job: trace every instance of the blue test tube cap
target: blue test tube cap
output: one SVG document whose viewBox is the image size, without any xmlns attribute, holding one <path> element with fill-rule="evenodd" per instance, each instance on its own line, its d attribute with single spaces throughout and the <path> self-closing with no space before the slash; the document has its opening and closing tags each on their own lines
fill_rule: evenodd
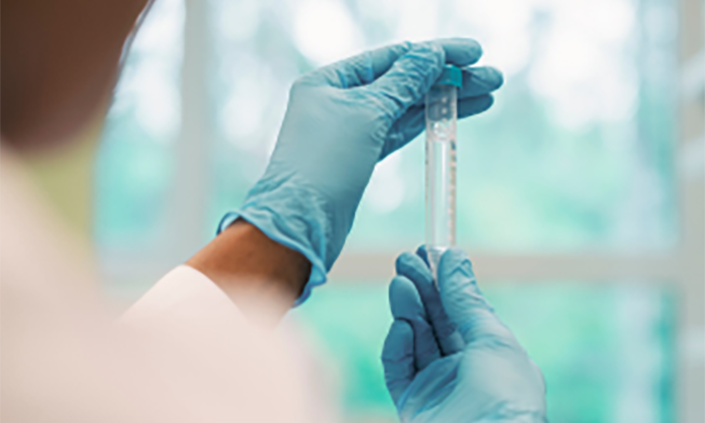
<svg viewBox="0 0 705 423">
<path fill-rule="evenodd" d="M 439 78 L 434 85 L 449 85 L 454 86 L 458 88 L 462 88 L 462 72 L 460 68 L 456 66 L 450 64 L 446 64 Z"/>
</svg>

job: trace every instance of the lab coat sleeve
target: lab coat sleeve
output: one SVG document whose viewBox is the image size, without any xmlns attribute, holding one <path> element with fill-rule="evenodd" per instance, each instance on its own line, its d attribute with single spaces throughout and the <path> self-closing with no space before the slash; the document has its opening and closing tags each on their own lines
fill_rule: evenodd
<svg viewBox="0 0 705 423">
<path fill-rule="evenodd" d="M 309 393 L 303 388 L 301 374 L 286 345 L 274 334 L 249 323 L 232 301 L 206 276 L 193 268 L 183 265 L 171 271 L 160 280 L 122 316 L 118 325 L 138 334 L 141 339 L 140 346 L 153 372 L 157 373 L 174 397 L 191 412 L 197 421 L 220 422 L 244 421 L 253 422 L 310 422 Z"/>
<path fill-rule="evenodd" d="M 235 305 L 219 287 L 201 272 L 186 265 L 180 265 L 171 271 L 162 278 L 122 316 L 121 323 L 131 325 L 170 325 L 184 320 L 201 322 L 205 323 L 209 321 L 222 322 L 228 322 L 240 328 L 244 323 L 244 318 Z"/>
</svg>

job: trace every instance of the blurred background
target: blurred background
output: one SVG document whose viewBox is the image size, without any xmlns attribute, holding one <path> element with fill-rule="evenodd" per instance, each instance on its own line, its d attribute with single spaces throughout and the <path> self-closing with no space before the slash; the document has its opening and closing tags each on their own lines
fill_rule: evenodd
<svg viewBox="0 0 705 423">
<path fill-rule="evenodd" d="M 82 142 L 30 163 L 34 176 L 73 228 L 96 246 L 106 294 L 127 306 L 172 267 L 186 259 L 212 238 L 221 215 L 237 207 L 264 169 L 285 110 L 289 85 L 302 73 L 382 44 L 447 36 L 477 38 L 485 49 L 482 64 L 497 66 L 506 78 L 491 111 L 462 122 L 458 130 L 458 243 L 472 255 L 482 289 L 546 375 L 550 422 L 705 422 L 705 194 L 705 1 L 691 0 L 156 0 L 133 44 L 106 119 L 100 118 L 81 135 Z M 288 317 L 310 342 L 326 370 L 347 421 L 396 421 L 394 407 L 385 389 L 379 354 L 391 320 L 386 297 L 396 255 L 423 243 L 423 143 L 418 140 L 379 164 L 361 205 L 349 241 L 327 284 Z"/>
</svg>

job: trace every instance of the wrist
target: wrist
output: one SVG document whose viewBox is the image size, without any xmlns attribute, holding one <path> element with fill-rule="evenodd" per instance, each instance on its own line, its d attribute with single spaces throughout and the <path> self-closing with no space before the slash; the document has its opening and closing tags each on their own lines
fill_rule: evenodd
<svg viewBox="0 0 705 423">
<path fill-rule="evenodd" d="M 186 263 L 205 275 L 227 294 L 243 313 L 249 317 L 261 318 L 261 310 L 267 310 L 268 314 L 267 318 L 274 317 L 273 322 L 278 321 L 300 295 L 311 271 L 311 263 L 300 253 L 270 239 L 256 227 L 239 218 L 221 232 L 215 239 Z"/>
<path fill-rule="evenodd" d="M 240 209 L 225 216 L 220 225 L 221 230 L 236 219 L 243 219 L 255 226 L 270 239 L 300 253 L 309 260 L 312 266 L 309 279 L 295 305 L 302 303 L 310 294 L 312 288 L 325 282 L 327 272 L 338 257 L 351 226 L 355 210 L 348 211 L 351 207 L 341 207 L 328 197 L 301 181 L 290 178 L 282 181 L 278 181 L 265 177 L 254 186 Z"/>
</svg>

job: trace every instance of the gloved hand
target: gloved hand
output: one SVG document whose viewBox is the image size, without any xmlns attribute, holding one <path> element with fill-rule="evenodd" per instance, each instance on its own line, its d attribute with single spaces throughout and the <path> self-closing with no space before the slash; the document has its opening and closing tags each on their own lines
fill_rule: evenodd
<svg viewBox="0 0 705 423">
<path fill-rule="evenodd" d="M 303 254 L 312 264 L 311 276 L 297 304 L 308 298 L 312 287 L 325 282 L 326 274 L 339 254 L 352 224 L 357 206 L 377 162 L 415 138 L 424 128 L 424 96 L 440 75 L 445 62 L 463 67 L 475 63 L 481 56 L 481 47 L 471 39 L 449 39 L 420 43 L 405 43 L 381 48 L 333 64 L 302 76 L 292 86 L 287 110 L 271 160 L 264 175 L 248 194 L 244 204 L 238 211 L 225 216 L 219 227 L 220 231 L 239 217 L 255 225 L 270 238 Z M 482 112 L 491 106 L 492 98 L 489 94 L 503 83 L 501 74 L 490 67 L 464 68 L 462 87 L 459 92 L 458 115 L 464 117 Z"/>
<path fill-rule="evenodd" d="M 546 422 L 545 387 L 541 371 L 531 360 L 512 333 L 499 319 L 478 288 L 469 258 L 460 249 L 448 249 L 441 258 L 438 271 L 439 292 L 435 287 L 426 259 L 425 251 L 422 247 L 416 254 L 403 253 L 396 262 L 397 275 L 392 281 L 390 288 L 390 301 L 394 321 L 385 342 L 382 356 L 387 386 L 395 404 L 402 422 Z"/>
</svg>

